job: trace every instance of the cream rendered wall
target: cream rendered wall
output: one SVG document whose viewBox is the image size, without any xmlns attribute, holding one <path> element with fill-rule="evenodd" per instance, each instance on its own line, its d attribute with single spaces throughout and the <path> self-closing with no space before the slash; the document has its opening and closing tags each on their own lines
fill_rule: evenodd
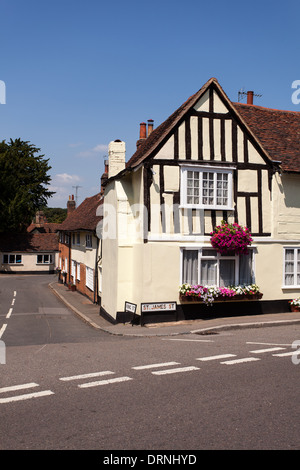
<svg viewBox="0 0 300 470">
<path fill-rule="evenodd" d="M 37 254 L 50 254 L 48 253 L 20 253 L 12 252 L 9 254 L 22 254 L 22 263 L 16 264 L 11 265 L 2 263 L 4 253 L 0 253 L 0 257 L 1 261 L 0 266 L 0 271 L 15 272 L 33 271 L 40 272 L 47 272 L 55 268 L 55 253 L 52 253 L 53 263 L 51 264 L 37 264 Z"/>
<path fill-rule="evenodd" d="M 93 269 L 95 268 L 95 261 L 97 249 L 97 239 L 92 233 L 92 248 L 88 248 L 84 245 L 86 240 L 85 237 L 87 232 L 80 232 L 80 246 L 72 243 L 71 250 L 71 259 L 77 262 L 77 263 L 81 263 Z"/>
<path fill-rule="evenodd" d="M 273 178 L 273 234 L 274 238 L 286 240 L 299 240 L 300 244 L 300 175 L 294 174 L 284 174 L 280 175 L 277 173 Z"/>
</svg>

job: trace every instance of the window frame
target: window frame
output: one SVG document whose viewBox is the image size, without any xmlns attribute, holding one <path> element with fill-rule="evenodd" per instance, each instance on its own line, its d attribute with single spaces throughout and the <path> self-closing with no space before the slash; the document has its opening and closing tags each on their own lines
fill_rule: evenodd
<svg viewBox="0 0 300 470">
<path fill-rule="evenodd" d="M 180 203 L 180 207 L 185 208 L 205 209 L 212 210 L 233 210 L 233 171 L 235 168 L 231 166 L 224 167 L 205 165 L 185 165 L 187 164 L 181 166 L 181 180 Z M 199 173 L 199 203 L 188 203 L 187 200 L 187 188 L 188 190 L 187 181 L 188 171 L 191 171 Z M 202 193 L 203 187 L 203 173 L 214 173 L 214 179 L 213 196 L 214 200 L 213 204 L 208 204 L 202 202 L 202 198 L 204 197 Z M 228 174 L 227 204 L 217 204 L 217 193 L 216 195 L 217 187 L 217 174 Z"/>
<path fill-rule="evenodd" d="M 86 278 L 85 283 L 87 288 L 94 292 L 94 269 L 87 266 L 86 267 Z"/>
<path fill-rule="evenodd" d="M 90 248 L 89 249 L 93 248 L 93 244 L 92 235 L 91 233 L 86 233 L 86 248 Z"/>
<path fill-rule="evenodd" d="M 216 285 L 220 287 L 220 262 L 223 260 L 235 260 L 234 276 L 235 278 L 234 285 L 240 285 L 240 256 L 244 256 L 235 254 L 231 255 L 222 255 L 216 250 L 211 247 L 206 246 L 196 247 L 189 247 L 185 246 L 180 248 L 180 285 L 188 282 L 184 280 L 184 252 L 189 250 L 190 251 L 198 251 L 197 266 L 197 270 L 198 274 L 197 285 Z M 201 280 L 201 260 L 212 260 L 216 261 L 217 265 L 216 272 L 216 277 L 217 281 L 216 284 L 204 284 Z M 255 263 L 254 248 L 250 248 L 248 253 L 251 253 L 251 279 L 250 284 L 255 284 Z M 203 255 L 203 250 L 211 251 L 213 255 Z"/>
<path fill-rule="evenodd" d="M 41 265 L 47 264 L 45 265 L 53 264 L 52 254 L 47 253 L 45 254 L 37 254 L 37 260 L 36 264 Z M 49 257 L 49 261 L 45 261 L 45 257 Z M 42 257 L 42 261 L 38 261 L 39 257 Z"/>
<path fill-rule="evenodd" d="M 285 289 L 300 289 L 300 283 L 297 282 L 298 278 L 298 275 L 300 275 L 300 269 L 299 272 L 297 268 L 298 262 L 298 251 L 300 256 L 300 246 L 286 246 L 284 247 L 283 248 L 283 283 L 282 288 Z M 286 254 L 287 250 L 292 250 L 294 251 L 293 258 L 292 263 L 293 261 L 293 272 L 289 273 L 286 270 L 286 262 L 292 260 L 287 260 L 286 258 Z M 286 275 L 288 274 L 293 274 L 294 280 L 293 284 L 286 284 Z M 299 261 L 300 263 L 300 258 Z"/>
<path fill-rule="evenodd" d="M 22 256 L 21 254 L 11 253 L 4 253 L 3 256 L 2 261 L 4 262 L 1 264 L 18 265 L 22 264 Z M 14 261 L 10 261 L 11 259 L 12 256 L 14 259 Z M 5 261 L 5 257 L 7 257 L 7 261 Z M 17 261 L 17 256 L 19 259 L 19 261 Z"/>
</svg>

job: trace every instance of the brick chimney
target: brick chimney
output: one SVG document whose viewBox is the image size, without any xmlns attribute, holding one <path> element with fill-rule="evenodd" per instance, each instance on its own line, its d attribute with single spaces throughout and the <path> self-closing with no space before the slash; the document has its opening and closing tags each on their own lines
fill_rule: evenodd
<svg viewBox="0 0 300 470">
<path fill-rule="evenodd" d="M 69 195 L 69 200 L 67 202 L 67 215 L 68 215 L 73 212 L 76 208 L 76 203 L 74 199 L 74 195 L 70 196 Z"/>
<path fill-rule="evenodd" d="M 151 133 L 152 133 L 153 129 L 153 125 L 154 121 L 151 119 L 149 119 L 148 122 L 148 138 Z"/>
<path fill-rule="evenodd" d="M 247 94 L 247 104 L 249 105 L 253 105 L 253 100 L 254 92 L 252 91 L 248 91 Z"/>
<path fill-rule="evenodd" d="M 102 195 L 104 192 L 105 187 L 108 177 L 108 160 L 105 160 L 104 165 L 105 165 L 105 169 L 103 175 L 102 173 L 101 179 L 100 194 Z"/>
<path fill-rule="evenodd" d="M 140 123 L 140 130 L 139 139 L 136 143 L 137 147 L 138 148 L 140 144 L 146 140 L 148 136 L 152 133 L 153 129 L 153 122 L 155 122 L 151 119 L 149 119 L 148 122 L 148 130 L 147 128 L 147 124 L 144 122 Z"/>
<path fill-rule="evenodd" d="M 116 140 L 109 143 L 108 156 L 108 178 L 114 176 L 124 169 L 125 169 L 125 157 L 126 153 L 125 142 L 124 142 L 120 140 Z"/>
</svg>

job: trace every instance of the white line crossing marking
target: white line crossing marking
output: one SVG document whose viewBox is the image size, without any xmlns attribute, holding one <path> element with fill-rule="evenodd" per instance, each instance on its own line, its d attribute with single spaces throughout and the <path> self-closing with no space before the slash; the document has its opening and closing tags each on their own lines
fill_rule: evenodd
<svg viewBox="0 0 300 470">
<path fill-rule="evenodd" d="M 221 364 L 227 364 L 227 365 L 243 363 L 248 362 L 257 361 L 261 359 L 253 357 L 247 357 L 249 358 L 244 358 L 233 360 L 232 360 L 221 362 Z"/>
<path fill-rule="evenodd" d="M 104 380 L 86 383 L 77 386 L 80 388 L 86 388 L 91 387 L 104 385 L 121 382 L 132 380 L 134 380 L 130 377 L 125 376 L 123 377 L 118 377 L 111 379 Z"/>
<path fill-rule="evenodd" d="M 295 350 L 294 352 L 290 352 L 282 353 L 274 354 L 272 355 L 278 357 L 293 356 L 295 354 Z"/>
<path fill-rule="evenodd" d="M 197 367 L 193 366 L 189 366 L 187 367 L 177 368 L 164 370 L 156 371 L 152 371 L 152 374 L 157 375 L 161 375 L 177 373 L 189 371 L 196 370 L 201 370 Z"/>
<path fill-rule="evenodd" d="M 280 350 L 284 350 L 286 348 L 278 347 L 273 347 L 275 348 L 271 348 L 256 350 L 250 351 L 250 353 L 262 353 L 276 351 Z"/>
<path fill-rule="evenodd" d="M 260 345 L 271 346 L 291 346 L 291 344 L 284 344 L 272 343 L 256 342 L 246 342 L 246 344 Z"/>
<path fill-rule="evenodd" d="M 132 367 L 132 369 L 139 370 L 153 368 L 159 367 L 163 367 L 173 365 L 178 365 L 181 363 L 175 362 L 167 362 L 165 363 L 161 363 L 151 364 L 147 365 L 139 366 Z"/>
<path fill-rule="evenodd" d="M 22 401 L 28 399 L 34 398 L 51 395 L 55 393 L 50 390 L 47 390 L 39 392 L 21 395 L 5 398 L 1 398 L 0 400 L 0 404 L 18 401 Z"/>
<path fill-rule="evenodd" d="M 10 308 L 6 316 L 7 319 L 10 318 L 11 314 L 12 314 L 13 308 Z"/>
<path fill-rule="evenodd" d="M 205 361 L 215 360 L 228 358 L 231 357 L 236 357 L 236 355 L 234 354 L 224 354 L 220 355 L 210 356 L 200 358 L 196 358 L 196 360 Z"/>
<path fill-rule="evenodd" d="M 208 340 L 192 339 L 175 338 L 162 338 L 163 341 L 179 341 L 196 342 L 215 342 L 212 340 Z"/>
<path fill-rule="evenodd" d="M 0 338 L 1 338 L 7 326 L 7 324 L 3 324 L 1 329 L 0 330 Z"/>
<path fill-rule="evenodd" d="M 61 378 L 58 380 L 65 381 L 77 380 L 82 379 L 89 378 L 106 375 L 113 374 L 115 373 L 111 371 L 103 371 L 99 372 L 91 373 L 79 375 L 66 377 Z"/>
<path fill-rule="evenodd" d="M 23 389 L 30 388 L 38 386 L 38 384 L 34 383 L 26 383 L 28 384 L 24 384 L 12 386 L 0 388 L 0 393 L 2 393 L 19 390 Z"/>
</svg>

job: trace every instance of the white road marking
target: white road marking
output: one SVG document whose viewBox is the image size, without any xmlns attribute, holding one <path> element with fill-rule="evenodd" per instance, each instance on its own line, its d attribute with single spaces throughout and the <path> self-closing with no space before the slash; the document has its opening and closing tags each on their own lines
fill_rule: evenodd
<svg viewBox="0 0 300 470">
<path fill-rule="evenodd" d="M 58 380 L 65 381 L 77 380 L 82 379 L 89 378 L 106 375 L 113 374 L 115 373 L 111 371 L 103 371 L 99 372 L 91 373 L 79 375 L 66 377 L 61 378 Z"/>
<path fill-rule="evenodd" d="M 163 341 L 179 341 L 196 342 L 215 342 L 212 340 L 206 340 L 194 339 L 172 338 L 162 338 Z"/>
<path fill-rule="evenodd" d="M 253 357 L 247 357 L 249 358 L 244 358 L 233 360 L 232 360 L 221 362 L 221 364 L 227 364 L 227 365 L 243 363 L 248 362 L 257 361 L 261 359 Z"/>
<path fill-rule="evenodd" d="M 282 350 L 286 348 L 278 347 L 273 347 L 275 348 L 271 348 L 256 350 L 250 351 L 250 353 L 259 353 L 257 354 L 261 353 L 270 352 L 280 350 Z"/>
<path fill-rule="evenodd" d="M 28 384 L 24 384 L 7 387 L 4 387 L 0 389 L 0 393 L 2 393 L 19 390 L 23 389 L 30 388 L 38 386 L 38 384 L 34 383 L 26 383 Z"/>
<path fill-rule="evenodd" d="M 15 302 L 15 298 L 13 298 L 11 305 L 13 306 Z"/>
<path fill-rule="evenodd" d="M 10 308 L 6 316 L 7 319 L 10 318 L 11 314 L 12 314 L 13 308 Z"/>
<path fill-rule="evenodd" d="M 295 354 L 295 350 L 294 352 L 289 352 L 283 353 L 273 354 L 273 356 L 280 357 L 291 356 Z"/>
<path fill-rule="evenodd" d="M 246 342 L 246 344 L 252 344 L 270 346 L 291 346 L 291 344 L 281 344 L 273 343 L 251 342 Z"/>
<path fill-rule="evenodd" d="M 130 377 L 129 377 L 123 376 L 125 377 L 119 377 L 111 379 L 104 380 L 86 383 L 77 386 L 80 388 L 86 388 L 91 387 L 104 385 L 121 382 L 132 380 L 134 380 Z"/>
<path fill-rule="evenodd" d="M 17 293 L 17 291 L 14 291 L 14 297 L 16 297 Z"/>
<path fill-rule="evenodd" d="M 0 330 L 0 338 L 1 338 L 7 326 L 7 324 L 3 324 Z"/>
<path fill-rule="evenodd" d="M 167 362 L 165 363 L 161 363 L 151 364 L 147 365 L 139 366 L 132 367 L 132 369 L 139 370 L 153 368 L 159 367 L 163 367 L 173 365 L 178 365 L 181 363 L 175 362 Z"/>
<path fill-rule="evenodd" d="M 224 354 L 220 355 L 210 356 L 200 358 L 196 358 L 196 360 L 205 361 L 215 360 L 228 358 L 231 357 L 236 357 L 236 355 L 234 354 Z"/>
<path fill-rule="evenodd" d="M 196 370 L 201 370 L 197 367 L 193 366 L 189 366 L 187 367 L 177 368 L 164 370 L 156 371 L 152 371 L 152 374 L 157 375 L 161 375 L 177 373 L 189 371 Z"/>
<path fill-rule="evenodd" d="M 46 390 L 40 392 L 32 393 L 21 395 L 5 398 L 0 399 L 0 404 L 2 403 L 6 403 L 18 401 L 21 401 L 29 399 L 34 398 L 51 395 L 55 393 L 50 390 Z"/>
</svg>

